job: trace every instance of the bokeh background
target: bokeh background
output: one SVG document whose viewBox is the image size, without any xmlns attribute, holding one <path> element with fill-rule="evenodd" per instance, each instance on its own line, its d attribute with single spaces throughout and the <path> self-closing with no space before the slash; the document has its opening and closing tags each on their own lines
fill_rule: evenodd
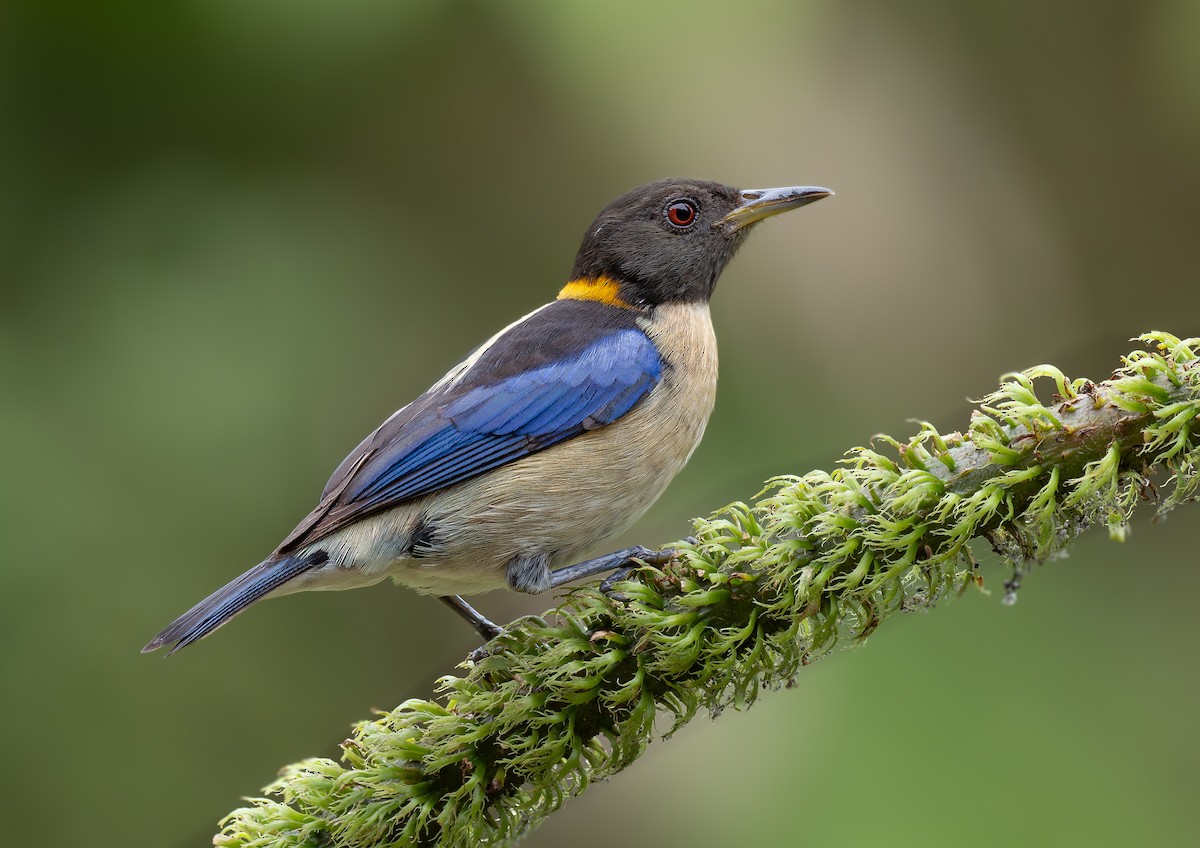
<svg viewBox="0 0 1200 848">
<path fill-rule="evenodd" d="M 291 760 L 336 752 L 352 721 L 430 690 L 474 642 L 440 604 L 392 586 L 272 601 L 166 663 L 137 649 L 175 615 L 261 557 L 313 504 L 329 472 L 359 438 L 497 328 L 549 298 L 564 280 L 581 232 L 605 201 L 635 184 L 677 174 L 752 186 L 828 184 L 838 197 L 764 225 L 724 277 L 713 305 L 723 354 L 720 398 L 703 447 L 650 516 L 618 542 L 658 544 L 688 533 L 688 518 L 753 494 L 768 475 L 825 467 L 875 432 L 910 433 L 914 416 L 953 430 L 1001 372 L 1046 361 L 1102 379 L 1141 330 L 1200 331 L 1200 4 L 1189 2 L 964 3 L 959 0 L 695 3 L 202 0 L 169 3 L 8 0 L 0 5 L 0 660 L 2 664 L 0 826 L 5 845 L 207 845 L 219 818 Z M 527 845 L 1176 845 L 1195 838 L 1200 506 L 1155 526 L 1143 518 L 1123 547 L 1093 532 L 1064 561 L 1030 574 L 1015 608 L 975 592 L 928 615 L 892 620 L 866 645 L 806 669 L 794 690 L 767 695 L 752 711 L 699 721 L 552 818 Z M 547 600 L 494 594 L 479 601 L 500 620 L 543 609 Z M 995 591 L 1007 574 L 993 562 L 985 574 Z"/>
</svg>

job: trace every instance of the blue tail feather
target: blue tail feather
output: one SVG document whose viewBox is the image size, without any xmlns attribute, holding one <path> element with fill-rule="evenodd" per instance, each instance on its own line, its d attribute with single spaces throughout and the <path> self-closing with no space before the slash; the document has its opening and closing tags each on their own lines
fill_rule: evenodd
<svg viewBox="0 0 1200 848">
<path fill-rule="evenodd" d="M 200 602 L 169 625 L 142 649 L 143 653 L 151 652 L 165 645 L 172 645 L 167 656 L 208 635 L 251 604 L 300 574 L 324 563 L 328 555 L 321 550 L 302 556 L 290 556 L 276 560 L 269 559 L 259 564 Z"/>
</svg>

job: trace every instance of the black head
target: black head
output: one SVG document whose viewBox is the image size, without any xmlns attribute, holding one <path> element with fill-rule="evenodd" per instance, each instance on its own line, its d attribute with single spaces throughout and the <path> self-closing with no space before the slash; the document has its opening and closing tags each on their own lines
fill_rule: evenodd
<svg viewBox="0 0 1200 848">
<path fill-rule="evenodd" d="M 638 306 L 677 302 L 701 302 L 710 299 L 719 276 L 754 224 L 769 216 L 830 196 L 833 192 L 820 187 L 793 187 L 757 190 L 743 190 L 708 181 L 672 179 L 641 186 L 612 201 L 595 219 L 585 236 L 575 262 L 572 279 L 594 280 L 604 278 L 619 283 L 621 301 Z"/>
</svg>

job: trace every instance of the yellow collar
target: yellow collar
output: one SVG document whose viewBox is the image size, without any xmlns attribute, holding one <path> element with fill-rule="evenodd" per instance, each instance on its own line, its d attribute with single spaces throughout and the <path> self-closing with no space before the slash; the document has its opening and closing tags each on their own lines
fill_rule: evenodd
<svg viewBox="0 0 1200 848">
<path fill-rule="evenodd" d="M 561 290 L 557 296 L 558 300 L 571 300 L 592 301 L 631 310 L 637 308 L 622 299 L 619 294 L 620 284 L 615 280 L 605 277 L 583 278 L 570 281 Z"/>
</svg>

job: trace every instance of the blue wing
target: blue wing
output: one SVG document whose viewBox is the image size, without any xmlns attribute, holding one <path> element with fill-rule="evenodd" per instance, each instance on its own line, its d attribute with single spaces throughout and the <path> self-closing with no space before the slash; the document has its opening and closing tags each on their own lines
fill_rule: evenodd
<svg viewBox="0 0 1200 848">
<path fill-rule="evenodd" d="M 611 424 L 631 409 L 660 380 L 662 363 L 652 342 L 638 330 L 623 330 L 604 336 L 570 358 L 510 376 L 499 382 L 460 389 L 454 397 L 430 412 L 438 425 L 415 441 L 402 438 L 387 446 L 361 468 L 341 497 L 368 507 L 405 500 L 447 487 L 595 428 Z M 464 379 L 474 382 L 470 371 Z"/>
<path fill-rule="evenodd" d="M 321 506 L 284 543 L 280 550 L 292 550 L 364 516 L 466 480 L 599 427 L 611 424 L 632 409 L 660 380 L 664 364 L 655 345 L 638 327 L 605 328 L 567 335 L 543 337 L 537 353 L 514 356 L 512 345 L 499 343 L 494 355 L 481 357 L 463 376 L 446 386 L 435 387 L 394 416 L 367 439 L 345 460 L 331 479 Z M 521 360 L 535 358 L 536 366 L 520 369 Z M 589 343 L 580 346 L 581 334 Z"/>
</svg>

